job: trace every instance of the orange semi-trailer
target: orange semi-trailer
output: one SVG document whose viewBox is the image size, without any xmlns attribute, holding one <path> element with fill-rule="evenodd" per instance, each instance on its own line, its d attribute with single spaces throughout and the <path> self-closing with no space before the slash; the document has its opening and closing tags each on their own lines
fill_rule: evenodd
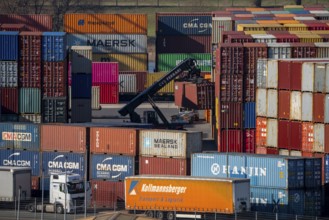
<svg viewBox="0 0 329 220">
<path fill-rule="evenodd" d="M 146 175 L 132 176 L 125 178 L 125 192 L 126 210 L 137 211 L 145 211 L 146 215 L 150 217 L 173 219 L 181 217 L 187 218 L 189 217 L 194 218 L 198 217 L 202 219 L 204 215 L 216 213 L 226 213 L 230 214 L 238 212 L 247 211 L 250 209 L 250 179 L 235 179 L 199 178 L 187 176 L 168 176 Z"/>
</svg>

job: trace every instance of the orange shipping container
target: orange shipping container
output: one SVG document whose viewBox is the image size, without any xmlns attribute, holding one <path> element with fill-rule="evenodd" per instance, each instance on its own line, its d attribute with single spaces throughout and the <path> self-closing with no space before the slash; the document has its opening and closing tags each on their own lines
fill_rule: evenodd
<svg viewBox="0 0 329 220">
<path fill-rule="evenodd" d="M 181 211 L 187 212 L 232 213 L 246 211 L 250 209 L 250 179 L 236 179 L 204 178 L 185 176 L 187 177 L 171 176 L 155 176 L 144 175 L 140 176 L 136 176 L 126 177 L 125 182 L 125 194 L 126 210 L 144 210 L 148 211 L 148 216 L 152 215 L 153 211 L 171 212 L 172 216 L 174 210 L 177 214 Z"/>
<path fill-rule="evenodd" d="M 64 31 L 68 33 L 93 33 L 116 34 L 147 34 L 147 14 L 64 14 Z"/>
<path fill-rule="evenodd" d="M 266 146 L 267 132 L 267 119 L 265 118 L 257 117 L 256 120 L 256 146 Z"/>
<path fill-rule="evenodd" d="M 139 139 L 138 130 L 134 128 L 127 128 L 105 127 L 92 127 L 90 130 L 90 141 L 91 153 L 101 153 L 116 154 L 131 155 L 135 156 L 138 151 L 138 147 Z"/>
</svg>

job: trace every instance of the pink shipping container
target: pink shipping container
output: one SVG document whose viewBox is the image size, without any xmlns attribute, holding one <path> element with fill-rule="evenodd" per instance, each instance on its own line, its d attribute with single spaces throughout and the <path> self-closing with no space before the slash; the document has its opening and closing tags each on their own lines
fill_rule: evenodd
<svg viewBox="0 0 329 220">
<path fill-rule="evenodd" d="M 243 152 L 243 134 L 242 130 L 236 130 L 228 129 L 230 130 L 223 129 L 219 131 L 220 133 L 220 138 L 219 136 L 220 143 L 218 147 L 218 151 L 221 152 Z"/>
<path fill-rule="evenodd" d="M 18 114 L 19 112 L 19 107 L 18 109 L 19 101 L 19 92 L 18 88 L 14 88 L 16 87 L 12 88 L 0 88 L 1 98 L 0 105 L 1 103 L 1 113 L 4 114 Z"/>
<path fill-rule="evenodd" d="M 53 21 L 51 15 L 41 14 L 30 14 L 26 15 L 8 14 L 1 14 L 0 17 L 0 23 L 17 24 L 23 24 L 25 25 L 27 30 L 30 31 L 34 31 L 47 32 L 52 31 L 52 25 L 53 27 L 52 21 Z"/>
<path fill-rule="evenodd" d="M 313 118 L 314 122 L 323 123 L 324 123 L 324 117 L 325 111 L 324 113 L 325 107 L 325 94 L 321 93 L 313 93 Z"/>
<path fill-rule="evenodd" d="M 119 81 L 119 66 L 118 62 L 92 62 L 92 82 L 95 83 L 118 83 Z"/>
<path fill-rule="evenodd" d="M 316 48 L 314 44 L 315 43 L 291 43 L 292 53 L 291 58 L 316 58 L 317 52 L 316 53 Z"/>
<path fill-rule="evenodd" d="M 129 74 L 136 75 L 136 92 L 139 93 L 145 90 L 146 89 L 145 87 L 147 80 L 147 76 L 148 72 L 144 71 L 119 71 L 119 75 L 122 74 Z M 121 83 L 120 81 L 119 84 Z"/>
<path fill-rule="evenodd" d="M 229 102 L 242 102 L 243 100 L 243 75 L 241 74 L 221 74 L 220 77 L 220 82 L 216 82 L 216 83 L 220 83 L 220 101 Z"/>
<path fill-rule="evenodd" d="M 92 192 L 91 207 L 115 209 L 119 206 L 124 206 L 124 183 L 123 181 L 119 182 L 108 181 L 102 180 L 91 180 L 90 182 L 92 190 Z"/>
<path fill-rule="evenodd" d="M 95 154 L 99 153 L 114 154 L 131 155 L 135 156 L 138 152 L 139 136 L 139 131 L 134 128 L 127 128 L 105 127 L 90 127 L 90 152 Z"/>
<path fill-rule="evenodd" d="M 279 90 L 278 93 L 278 118 L 283 119 L 289 119 L 290 117 L 290 94 L 291 94 L 289 90 Z"/>
<path fill-rule="evenodd" d="M 279 149 L 277 148 L 261 147 L 256 147 L 256 154 L 260 154 L 271 155 L 278 155 L 279 151 Z"/>
<path fill-rule="evenodd" d="M 87 133 L 87 128 L 83 126 L 70 125 L 50 124 L 41 124 L 41 151 L 50 151 L 69 152 L 82 153 L 86 152 L 87 142 L 86 143 Z"/>
<path fill-rule="evenodd" d="M 100 104 L 115 104 L 119 102 L 119 84 L 117 83 L 93 83 L 93 86 L 99 86 L 100 88 Z"/>
<path fill-rule="evenodd" d="M 220 102 L 220 107 L 219 111 L 220 117 L 220 128 L 223 129 L 228 127 L 230 129 L 237 129 L 242 128 L 243 124 L 243 115 L 242 117 L 243 109 L 243 104 L 240 102 Z"/>
<path fill-rule="evenodd" d="M 244 148 L 243 152 L 248 153 L 255 153 L 256 137 L 256 130 L 254 129 L 247 129 L 243 131 L 243 138 Z"/>
<path fill-rule="evenodd" d="M 157 157 L 139 156 L 139 175 L 147 174 L 156 175 L 184 175 L 182 176 L 190 175 L 190 159 L 182 158 L 165 158 Z"/>
</svg>

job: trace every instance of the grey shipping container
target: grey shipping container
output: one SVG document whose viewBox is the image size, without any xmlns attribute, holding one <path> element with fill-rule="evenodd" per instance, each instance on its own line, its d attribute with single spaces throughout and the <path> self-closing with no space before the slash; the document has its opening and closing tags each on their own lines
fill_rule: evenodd
<svg viewBox="0 0 329 220">
<path fill-rule="evenodd" d="M 68 120 L 68 102 L 67 97 L 62 97 L 64 98 L 44 98 L 42 101 L 42 122 L 47 123 L 66 123 Z"/>
<path fill-rule="evenodd" d="M 41 113 L 41 90 L 37 88 L 20 88 L 19 101 L 19 112 L 22 113 Z"/>
<path fill-rule="evenodd" d="M 17 87 L 18 85 L 18 65 L 17 61 L 0 61 L 0 87 Z"/>
<path fill-rule="evenodd" d="M 91 74 L 92 72 L 92 47 L 90 46 L 73 46 L 69 49 L 71 49 L 70 54 L 71 67 L 71 71 L 72 75 L 75 74 Z"/>
<path fill-rule="evenodd" d="M 76 123 L 91 122 L 92 118 L 91 99 L 71 99 L 72 104 L 71 115 L 71 121 L 72 123 Z"/>
</svg>

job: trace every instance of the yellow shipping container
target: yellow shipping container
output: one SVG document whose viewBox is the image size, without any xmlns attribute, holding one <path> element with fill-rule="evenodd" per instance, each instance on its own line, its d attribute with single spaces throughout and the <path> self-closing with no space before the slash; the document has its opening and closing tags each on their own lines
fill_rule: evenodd
<svg viewBox="0 0 329 220">
<path fill-rule="evenodd" d="M 250 8 L 246 8 L 246 11 L 252 11 L 250 12 L 257 11 L 265 11 L 265 8 L 252 7 Z"/>
<path fill-rule="evenodd" d="M 279 24 L 260 24 L 261 28 L 262 26 L 264 30 L 267 31 L 285 31 L 286 29 L 283 25 Z"/>
<path fill-rule="evenodd" d="M 298 24 L 301 22 L 297 20 L 276 20 L 278 23 L 283 25 L 286 24 Z"/>
<path fill-rule="evenodd" d="M 321 36 L 314 34 L 296 34 L 298 38 L 299 37 L 300 38 L 300 42 L 303 43 L 310 43 L 323 42 L 323 40 Z"/>
<path fill-rule="evenodd" d="M 256 20 L 257 24 L 280 24 L 275 20 L 257 20 L 257 22 Z"/>
<path fill-rule="evenodd" d="M 329 30 L 314 30 L 310 31 L 310 33 L 315 34 L 329 34 Z"/>
<path fill-rule="evenodd" d="M 267 32 L 265 31 L 245 31 L 243 32 L 247 35 L 263 34 L 267 34 Z"/>
<path fill-rule="evenodd" d="M 237 27 L 237 31 L 265 31 L 263 30 L 265 29 L 258 24 L 238 24 Z"/>
<path fill-rule="evenodd" d="M 305 7 L 302 5 L 284 5 L 283 8 L 286 9 L 302 9 Z"/>
<path fill-rule="evenodd" d="M 148 54 L 93 54 L 93 58 L 92 56 L 93 61 L 102 62 L 118 62 L 119 64 L 119 71 L 147 71 L 148 67 Z"/>
<path fill-rule="evenodd" d="M 299 34 L 304 35 L 302 34 L 307 35 L 313 34 L 309 31 L 289 31 L 290 34 L 295 34 L 295 35 Z"/>
<path fill-rule="evenodd" d="M 147 79 L 146 88 L 150 87 L 152 85 L 161 78 L 167 74 L 166 72 L 158 72 L 154 73 L 148 73 L 147 75 Z M 174 80 L 172 80 L 157 93 L 161 95 L 168 94 L 173 95 L 174 93 Z"/>
<path fill-rule="evenodd" d="M 282 25 L 288 29 L 285 30 L 290 31 L 308 31 L 308 29 L 307 25 L 300 23 L 295 24 L 287 23 L 289 24 L 284 24 Z"/>
</svg>

